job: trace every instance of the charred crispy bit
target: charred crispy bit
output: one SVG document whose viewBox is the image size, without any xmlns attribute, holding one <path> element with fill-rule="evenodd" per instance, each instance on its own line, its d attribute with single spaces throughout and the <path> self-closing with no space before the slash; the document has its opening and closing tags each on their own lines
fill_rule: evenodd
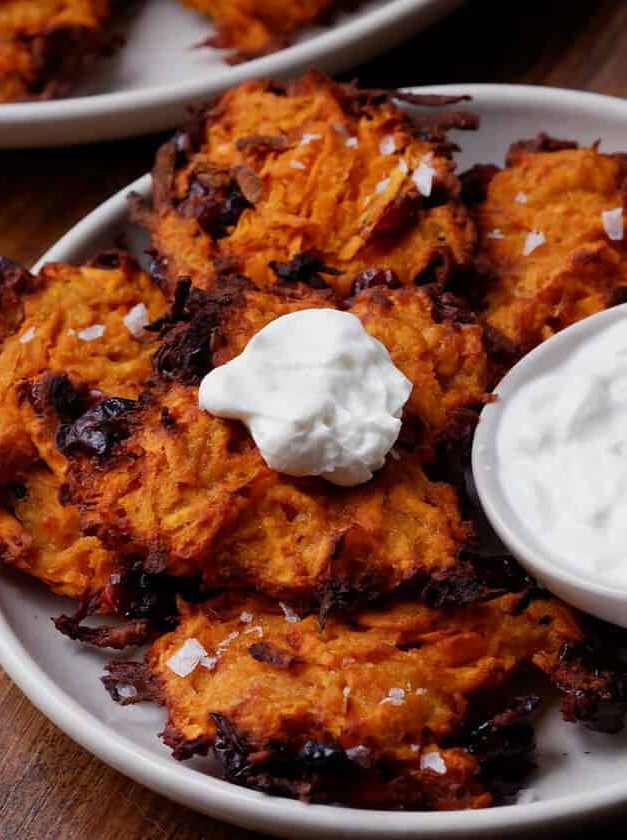
<svg viewBox="0 0 627 840">
<path fill-rule="evenodd" d="M 286 262 L 270 261 L 269 265 L 279 280 L 288 283 L 303 283 L 313 288 L 326 288 L 327 284 L 322 275 L 339 276 L 342 272 L 324 264 L 321 258 L 314 251 L 298 253 Z"/>
<path fill-rule="evenodd" d="M 401 111 L 393 103 L 394 92 L 362 91 L 312 73 L 282 88 L 267 82 L 250 81 L 222 95 L 213 108 L 198 116 L 200 142 L 181 143 L 179 135 L 160 150 L 155 167 L 152 207 L 136 208 L 137 219 L 151 231 L 154 251 L 166 273 L 171 293 L 180 277 L 189 275 L 196 286 L 211 289 L 219 276 L 215 261 L 232 260 L 261 288 L 281 280 L 326 283 L 340 299 L 351 295 L 354 277 L 378 265 L 394 272 L 402 284 L 410 286 L 444 248 L 449 256 L 446 276 L 469 266 L 475 243 L 475 229 L 462 202 L 450 150 L 444 146 L 442 124 L 459 123 L 450 114 L 428 119 L 440 128 L 429 133 L 424 118 Z M 461 120 L 469 128 L 470 119 Z"/>
<path fill-rule="evenodd" d="M 564 707 L 564 717 L 570 721 L 582 720 L 590 729 L 608 733 L 615 733 L 622 730 L 627 706 L 627 674 L 616 674 L 613 668 L 612 659 L 598 646 L 589 641 L 565 642 L 553 673 L 553 679 L 565 696 Z"/>
<path fill-rule="evenodd" d="M 501 171 L 499 166 L 491 164 L 476 164 L 472 168 L 461 174 L 460 178 L 462 193 L 462 198 L 467 205 L 471 205 L 479 203 L 485 200 L 487 196 L 487 191 L 490 183 L 497 173 Z"/>
<path fill-rule="evenodd" d="M 174 301 L 168 314 L 149 328 L 160 333 L 160 345 L 153 359 L 154 369 L 161 380 L 178 382 L 189 385 L 197 385 L 212 368 L 229 360 L 240 353 L 253 335 L 277 317 L 297 310 L 334 306 L 329 294 L 300 286 L 296 289 L 284 288 L 264 292 L 256 289 L 248 279 L 240 275 L 217 280 L 214 290 L 206 292 L 191 286 L 188 281 L 179 281 L 174 296 Z"/>
<path fill-rule="evenodd" d="M 185 4 L 209 15 L 214 19 L 215 35 L 207 42 L 212 46 L 234 50 L 232 61 L 243 60 L 273 52 L 287 45 L 291 37 L 301 28 L 320 21 L 333 9 L 346 4 L 346 0 L 301 0 L 297 3 L 286 4 L 280 0 L 182 0 Z"/>
<path fill-rule="evenodd" d="M 94 627 L 82 625 L 70 617 L 64 615 L 55 620 L 55 627 L 62 633 L 72 639 L 92 646 L 117 650 L 121 650 L 131 646 L 138 646 L 150 641 L 156 636 L 156 626 L 149 620 L 138 620 L 125 622 L 114 626 L 104 626 Z"/>
<path fill-rule="evenodd" d="M 504 710 L 497 713 L 493 717 L 477 726 L 471 726 L 461 739 L 470 753 L 480 761 L 482 768 L 482 776 L 491 786 L 495 794 L 503 801 L 510 801 L 520 788 L 520 783 L 534 767 L 535 733 L 527 717 L 541 704 L 541 697 L 537 695 L 528 695 L 509 702 Z"/>
<path fill-rule="evenodd" d="M 0 101 L 32 99 L 45 99 L 69 93 L 79 81 L 86 65 L 97 56 L 111 51 L 112 41 L 104 36 L 103 28 L 111 13 L 113 0 L 4 0 L 0 5 Z"/>
<path fill-rule="evenodd" d="M 180 596 L 190 603 L 199 603 L 207 597 L 201 592 L 199 579 L 189 578 L 174 578 L 159 571 L 150 573 L 117 556 L 113 574 L 96 578 L 92 575 L 89 580 L 91 584 L 85 595 L 80 598 L 78 610 L 72 615 L 62 615 L 55 620 L 55 626 L 62 633 L 71 638 L 97 647 L 119 649 L 132 645 L 139 645 L 151 640 L 159 634 L 173 628 L 178 611 L 177 601 Z M 91 627 L 83 624 L 85 619 L 97 613 L 127 619 L 123 623 L 106 626 Z"/>
<path fill-rule="evenodd" d="M 301 658 L 285 651 L 268 642 L 256 642 L 248 648 L 249 654 L 256 660 L 278 668 L 289 668 L 302 662 Z"/>
<path fill-rule="evenodd" d="M 263 791 L 310 800 L 375 807 L 435 810 L 489 806 L 514 793 L 531 766 L 534 738 L 526 718 L 537 706 L 542 695 L 512 696 L 513 678 L 525 668 L 543 672 L 554 678 L 564 661 L 564 645 L 583 645 L 584 634 L 569 608 L 554 599 L 533 601 L 521 607 L 521 595 L 509 594 L 480 605 L 434 609 L 399 596 L 347 619 L 331 618 L 322 630 L 314 616 L 295 619 L 259 596 L 233 596 L 220 596 L 199 607 L 185 608 L 178 629 L 156 640 L 147 655 L 145 665 L 127 664 L 130 686 L 137 668 L 137 691 L 148 681 L 167 708 L 169 719 L 164 738 L 179 760 L 214 750 L 228 779 Z M 168 665 L 185 642 L 194 639 L 209 659 L 182 677 Z M 589 662 L 578 659 L 579 679 L 599 679 L 598 687 L 616 696 L 617 668 L 594 672 L 594 655 Z M 290 659 L 290 667 L 277 668 L 273 657 L 251 655 L 251 647 L 277 650 Z M 564 715 L 570 718 L 568 690 Z"/>
<path fill-rule="evenodd" d="M 574 141 L 555 138 L 544 132 L 540 132 L 535 138 L 528 140 L 521 140 L 513 143 L 509 150 L 506 161 L 508 166 L 516 165 L 521 155 L 524 155 L 529 152 L 553 152 L 576 149 L 578 148 L 578 143 Z"/>
<path fill-rule="evenodd" d="M 127 662 L 112 662 L 107 667 L 108 676 L 102 678 L 103 683 L 114 701 L 122 705 L 128 705 L 146 701 L 161 702 L 161 697 L 159 688 L 149 670 L 145 665 Z"/>
<path fill-rule="evenodd" d="M 2 314 L 0 321 L 0 341 L 4 341 L 7 337 L 16 331 L 24 317 L 23 304 L 23 299 L 25 295 L 34 291 L 37 286 L 37 279 L 24 267 L 5 257 L 0 257 L 0 310 Z"/>
<path fill-rule="evenodd" d="M 279 597 L 316 598 L 336 580 L 350 580 L 354 594 L 365 596 L 390 589 L 411 578 L 453 566 L 469 531 L 458 513 L 456 493 L 450 486 L 426 480 L 418 453 L 392 458 L 370 483 L 357 488 L 332 488 L 320 479 L 294 479 L 269 470 L 243 425 L 215 417 L 198 409 L 196 389 L 174 384 L 137 410 L 132 435 L 115 446 L 111 457 L 94 470 L 94 461 L 79 453 L 72 460 L 71 499 L 81 507 L 84 533 L 99 536 L 110 548 L 141 557 L 145 564 L 162 563 L 169 574 L 181 576 L 201 575 L 206 589 L 223 585 L 251 585 Z M 164 428 L 160 420 L 164 406 L 176 424 L 176 435 Z"/>
<path fill-rule="evenodd" d="M 507 168 L 491 177 L 485 199 L 474 206 L 474 215 L 479 229 L 482 270 L 487 279 L 483 302 L 483 318 L 492 335 L 502 337 L 501 345 L 508 341 L 516 352 L 509 354 L 509 363 L 561 329 L 622 299 L 627 280 L 627 254 L 620 215 L 624 202 L 624 187 L 627 171 L 624 158 L 619 155 L 600 154 L 596 147 L 578 149 L 575 144 L 541 136 L 534 141 L 518 143 L 510 150 Z M 618 214 L 614 227 L 603 214 L 613 210 Z"/>
<path fill-rule="evenodd" d="M 110 259 L 104 268 L 48 264 L 36 278 L 4 261 L 3 266 L 3 287 L 0 294 L 10 295 L 0 317 L 0 398 L 4 406 L 0 420 L 0 455 L 3 465 L 0 495 L 0 554 L 3 560 L 40 579 L 57 592 L 78 598 L 90 590 L 105 587 L 115 567 L 115 559 L 96 538 L 80 534 L 78 510 L 61 504 L 67 462 L 54 437 L 60 424 L 66 424 L 61 436 L 67 449 L 80 445 L 106 449 L 105 433 L 111 433 L 112 418 L 105 418 L 114 403 L 124 405 L 137 397 L 152 374 L 151 358 L 155 340 L 150 334 L 136 337 L 123 321 L 133 307 L 143 303 L 150 318 L 160 317 L 166 304 L 162 293 L 129 256 L 118 253 L 114 266 Z M 104 399 L 103 391 L 122 395 L 115 401 Z M 85 417 L 94 419 L 96 415 L 103 415 L 101 424 L 85 422 Z"/>
</svg>

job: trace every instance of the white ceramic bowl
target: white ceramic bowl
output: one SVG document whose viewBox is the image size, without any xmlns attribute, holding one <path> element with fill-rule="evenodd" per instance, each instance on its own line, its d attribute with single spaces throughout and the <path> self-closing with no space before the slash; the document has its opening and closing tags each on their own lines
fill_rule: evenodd
<svg viewBox="0 0 627 840">
<path fill-rule="evenodd" d="M 535 835 L 564 836 L 624 809 L 627 799 L 627 734 L 611 738 L 562 721 L 556 706 L 550 706 L 537 722 L 538 770 L 528 783 L 537 791 L 537 802 L 481 811 L 438 813 L 364 811 L 306 804 L 267 796 L 232 785 L 199 771 L 203 763 L 175 763 L 156 735 L 163 726 L 163 711 L 149 705 L 121 708 L 112 703 L 99 682 L 106 654 L 80 647 L 52 631 L 49 618 L 69 607 L 24 577 L 0 571 L 0 663 L 33 701 L 48 717 L 84 747 L 129 777 L 189 807 L 241 826 L 277 836 L 313 840 L 324 838 L 378 840 L 444 840 L 448 838 L 498 838 Z M 502 160 L 512 139 L 531 136 L 542 130 L 588 143 L 603 136 L 606 148 L 627 148 L 627 103 L 611 98 L 574 92 L 514 86 L 460 85 L 428 89 L 432 92 L 470 93 L 483 123 L 483 130 L 458 137 L 464 148 L 460 165 Z M 137 254 L 147 244 L 144 236 L 127 222 L 126 189 L 82 221 L 42 258 L 72 261 L 90 257 L 100 248 L 110 246 L 122 231 Z M 134 185 L 146 193 L 150 188 L 149 177 Z"/>
<path fill-rule="evenodd" d="M 563 363 L 576 351 L 610 325 L 623 322 L 627 331 L 627 303 L 590 317 L 568 328 L 537 347 L 514 366 L 495 389 L 498 400 L 484 408 L 474 438 L 472 457 L 474 482 L 484 511 L 502 541 L 525 568 L 553 593 L 582 610 L 610 622 L 627 628 L 627 590 L 600 583 L 571 569 L 554 557 L 507 498 L 500 474 L 496 446 L 500 425 L 509 402 L 521 387 L 548 373 L 551 369 Z"/>
</svg>

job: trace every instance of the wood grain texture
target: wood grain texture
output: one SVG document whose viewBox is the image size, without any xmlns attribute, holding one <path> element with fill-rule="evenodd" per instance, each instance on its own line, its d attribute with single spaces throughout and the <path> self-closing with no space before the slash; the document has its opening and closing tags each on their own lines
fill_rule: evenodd
<svg viewBox="0 0 627 840">
<path fill-rule="evenodd" d="M 378 87 L 440 82 L 514 82 L 555 85 L 627 96 L 627 3 L 623 0 L 529 0 L 517 5 L 500 0 L 475 0 L 424 35 L 348 75 Z M 42 717 L 0 671 L 0 840 L 170 840 L 252 840 L 260 836 L 228 827 L 192 813 L 132 783 L 87 754 Z M 131 141 L 60 150 L 0 152 L 0 253 L 30 266 L 57 238 L 101 201 L 147 170 L 161 137 L 150 137 Z"/>
</svg>

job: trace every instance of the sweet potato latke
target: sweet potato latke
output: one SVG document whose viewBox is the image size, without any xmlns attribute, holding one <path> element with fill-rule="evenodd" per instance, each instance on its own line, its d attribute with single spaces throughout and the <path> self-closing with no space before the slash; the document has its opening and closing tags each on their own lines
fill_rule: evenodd
<svg viewBox="0 0 627 840">
<path fill-rule="evenodd" d="M 516 143 L 509 151 L 506 170 L 490 169 L 485 199 L 476 205 L 474 213 L 480 236 L 481 268 L 485 275 L 484 319 L 486 324 L 509 345 L 511 358 L 516 358 L 561 329 L 585 317 L 627 299 L 627 249 L 624 239 L 611 240 L 604 226 L 602 213 L 623 207 L 627 168 L 623 155 L 601 154 L 595 147 L 579 149 L 575 144 L 540 135 L 535 141 Z"/>
<path fill-rule="evenodd" d="M 242 277 L 224 281 L 213 292 L 187 291 L 181 286 L 170 316 L 163 321 L 160 346 L 154 358 L 157 376 L 168 384 L 156 386 L 126 415 L 127 430 L 105 460 L 75 439 L 68 449 L 73 456 L 69 495 L 81 507 L 84 531 L 97 535 L 111 548 L 143 557 L 146 568 L 180 576 L 201 576 L 206 589 L 227 584 L 251 585 L 273 596 L 316 599 L 326 603 L 364 593 L 383 593 L 406 581 L 426 579 L 454 566 L 469 531 L 459 512 L 456 493 L 449 484 L 428 481 L 421 464 L 454 422 L 457 408 L 478 404 L 483 397 L 484 356 L 477 326 L 434 321 L 434 304 L 425 289 L 365 290 L 350 303 L 367 328 L 388 344 L 393 357 L 415 384 L 416 395 L 408 405 L 405 426 L 411 429 L 412 452 L 400 449 L 371 483 L 358 488 L 337 490 L 319 478 L 292 479 L 269 470 L 243 426 L 209 415 L 198 408 L 197 386 L 205 372 L 235 356 L 261 327 L 280 314 L 312 306 L 333 307 L 332 295 L 305 287 L 258 290 Z"/>
<path fill-rule="evenodd" d="M 527 592 L 464 608 L 433 609 L 399 598 L 345 620 L 331 619 L 322 630 L 315 615 L 300 617 L 292 608 L 259 599 L 221 597 L 186 611 L 177 630 L 156 641 L 143 664 L 112 662 L 105 683 L 115 699 L 125 703 L 151 698 L 166 705 L 169 721 L 163 737 L 179 760 L 214 750 L 228 779 L 266 792 L 325 802 L 342 802 L 359 806 L 437 810 L 485 807 L 511 793 L 532 764 L 533 731 L 524 718 L 541 702 L 538 695 L 517 696 L 514 679 L 526 666 L 545 672 L 562 692 L 564 717 L 585 720 L 610 732 L 619 726 L 626 704 L 612 705 L 622 692 L 614 673 L 602 670 L 583 678 L 584 658 L 599 654 L 582 641 L 582 632 L 569 609 L 555 600 Z M 195 660 L 175 662 L 184 642 L 199 650 Z"/>
<path fill-rule="evenodd" d="M 461 201 L 449 144 L 442 132 L 442 127 L 476 127 L 474 116 L 461 111 L 409 116 L 393 105 L 389 92 L 364 91 L 311 74 L 286 86 L 256 81 L 243 84 L 220 97 L 213 108 L 197 115 L 195 123 L 160 150 L 155 169 L 152 207 L 136 206 L 136 218 L 151 231 L 157 270 L 170 290 L 181 276 L 188 276 L 200 288 L 211 288 L 226 266 L 241 271 L 261 287 L 271 286 L 278 280 L 328 285 L 342 299 L 371 282 L 373 267 L 383 268 L 391 285 L 439 283 L 468 267 L 475 243 L 474 227 Z M 419 103 L 457 101 L 453 98 L 404 96 Z"/>
<path fill-rule="evenodd" d="M 250 58 L 272 52 L 287 45 L 291 36 L 299 29 L 305 25 L 314 23 L 322 19 L 324 15 L 334 8 L 347 4 L 339 0 L 299 0 L 295 3 L 287 3 L 283 0 L 182 0 L 186 5 L 205 13 L 214 18 L 216 33 L 209 43 L 218 48 L 235 49 L 234 60 Z"/>
<path fill-rule="evenodd" d="M 113 662 L 104 684 L 122 704 L 150 698 L 166 705 L 169 721 L 164 736 L 178 759 L 215 752 L 229 780 L 274 794 L 360 806 L 435 810 L 484 807 L 512 799 L 532 763 L 534 733 L 527 719 L 552 685 L 561 693 L 563 717 L 609 734 L 622 729 L 627 708 L 627 678 L 610 631 L 591 624 L 537 586 L 497 545 L 481 538 L 463 479 L 469 443 L 489 377 L 555 330 L 621 298 L 623 242 L 610 236 L 601 211 L 621 209 L 622 159 L 545 138 L 511 148 L 508 170 L 478 166 L 458 182 L 443 127 L 475 124 L 467 113 L 405 117 L 381 91 L 361 91 L 311 75 L 286 87 L 252 81 L 229 93 L 159 152 L 152 206 L 135 203 L 136 215 L 152 232 L 156 283 L 127 256 L 111 251 L 84 268 L 50 264 L 37 277 L 7 260 L 0 261 L 0 446 L 0 550 L 2 558 L 79 602 L 76 613 L 55 621 L 62 633 L 84 642 L 115 649 L 152 641 L 145 662 Z M 281 315 L 308 308 L 340 308 L 358 316 L 413 384 L 398 442 L 373 480 L 354 488 L 338 488 L 316 478 L 291 478 L 269 470 L 243 425 L 212 416 L 198 408 L 198 385 L 207 372 L 237 356 L 260 329 Z M 83 618 L 98 610 L 128 619 L 108 627 L 83 625 Z M 148 308 L 140 325 L 125 319 L 140 302 Z"/>
<path fill-rule="evenodd" d="M 41 579 L 60 593 L 80 598 L 88 589 L 102 587 L 110 574 L 114 560 L 95 538 L 80 535 L 77 509 L 60 505 L 59 496 L 65 478 L 66 460 L 56 444 L 57 426 L 71 421 L 102 399 L 103 393 L 116 393 L 119 402 L 137 397 L 152 373 L 151 357 L 155 346 L 150 335 L 134 337 L 123 320 L 134 306 L 144 303 L 149 319 L 163 314 L 164 295 L 129 256 L 110 252 L 90 266 L 76 268 L 60 264 L 49 264 L 37 276 L 4 259 L 0 264 L 0 298 L 2 305 L 0 320 L 0 398 L 3 408 L 0 418 L 0 455 L 3 464 L 0 545 L 2 559 Z"/>
<path fill-rule="evenodd" d="M 0 102 L 28 99 L 44 99 L 67 94 L 79 80 L 82 71 L 88 60 L 104 50 L 105 46 L 102 29 L 110 14 L 113 4 L 112 0 L 4 0 L 0 5 Z"/>
</svg>

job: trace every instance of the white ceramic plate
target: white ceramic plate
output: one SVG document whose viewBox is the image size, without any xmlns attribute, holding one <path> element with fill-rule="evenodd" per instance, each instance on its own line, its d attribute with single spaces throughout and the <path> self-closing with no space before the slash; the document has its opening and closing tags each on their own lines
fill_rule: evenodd
<svg viewBox="0 0 627 840">
<path fill-rule="evenodd" d="M 181 6 L 179 0 L 149 0 L 131 8 L 115 27 L 125 34 L 126 44 L 112 59 L 99 62 L 73 97 L 54 101 L 0 105 L 0 148 L 64 145 L 121 138 L 171 128 L 183 119 L 186 105 L 193 101 L 207 98 L 228 87 L 249 78 L 263 77 L 283 78 L 296 75 L 313 65 L 333 74 L 356 65 L 396 45 L 460 4 L 464 0 L 364 0 L 354 11 L 340 15 L 332 27 L 312 27 L 302 33 L 293 45 L 279 52 L 236 66 L 226 64 L 221 51 L 209 48 L 193 49 L 214 32 L 207 17 Z"/>
<path fill-rule="evenodd" d="M 483 811 L 443 813 L 392 813 L 307 805 L 285 799 L 269 797 L 231 785 L 193 769 L 203 764 L 179 764 L 172 760 L 156 736 L 164 722 L 163 711 L 148 705 L 122 708 L 113 704 L 98 681 L 107 655 L 79 647 L 52 630 L 49 618 L 68 607 L 32 582 L 5 570 L 0 579 L 0 663 L 28 696 L 53 722 L 94 754 L 132 778 L 173 799 L 212 816 L 277 836 L 305 838 L 362 838 L 386 840 L 401 838 L 500 838 L 521 833 L 557 832 L 607 815 L 627 804 L 627 735 L 615 737 L 594 734 L 560 719 L 557 707 L 547 710 L 538 725 L 539 769 L 529 783 L 538 794 L 538 802 Z M 462 166 L 481 161 L 501 161 L 511 140 L 534 135 L 541 129 L 588 143 L 600 137 L 606 149 L 627 147 L 627 103 L 601 96 L 537 88 L 457 85 L 454 91 L 470 93 L 483 122 L 479 133 L 463 135 Z M 42 258 L 71 261 L 85 259 L 113 242 L 120 230 L 127 230 L 131 247 L 139 253 L 145 241 L 140 233 L 126 223 L 125 189 L 87 217 Z M 132 186 L 146 193 L 151 189 L 148 176 Z"/>
</svg>

